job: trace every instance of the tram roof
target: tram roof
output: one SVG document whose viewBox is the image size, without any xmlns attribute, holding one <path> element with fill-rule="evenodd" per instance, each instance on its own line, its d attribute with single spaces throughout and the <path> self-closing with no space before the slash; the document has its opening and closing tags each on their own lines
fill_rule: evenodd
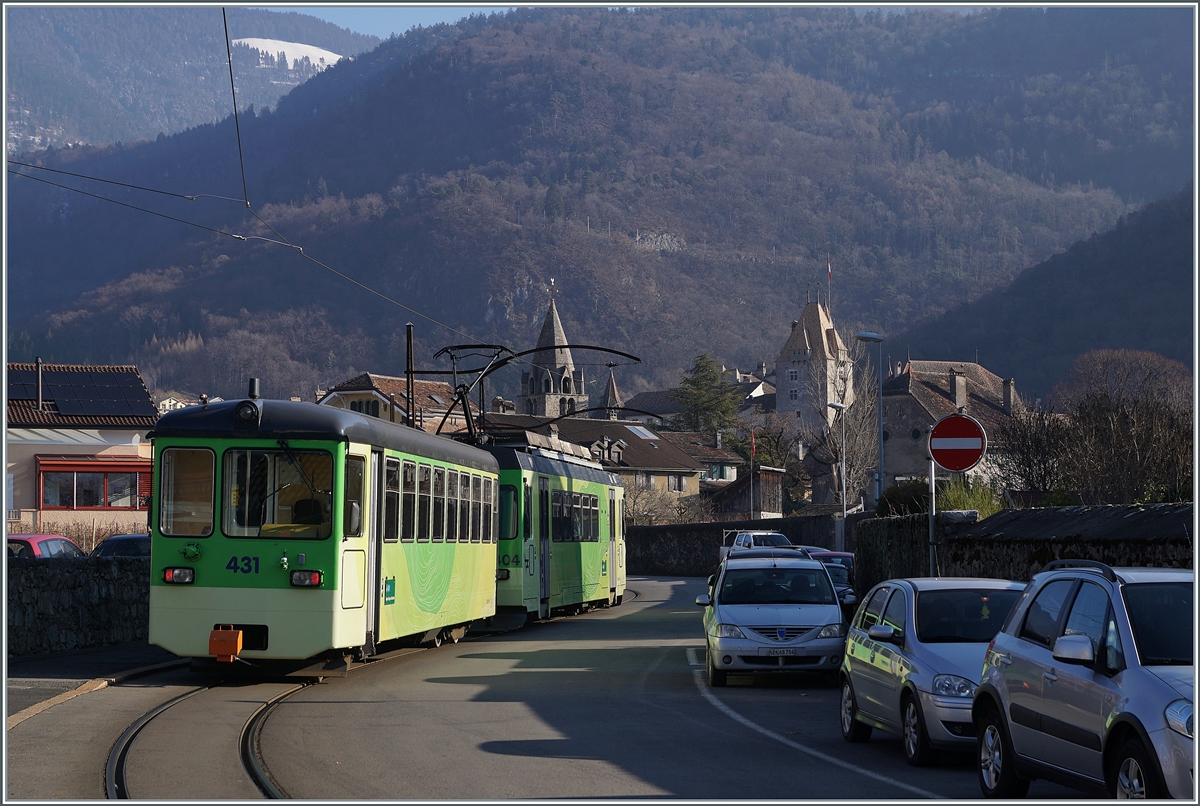
<svg viewBox="0 0 1200 806">
<path fill-rule="evenodd" d="M 149 438 L 177 437 L 225 439 L 235 438 L 332 440 L 365 443 L 433 459 L 493 472 L 498 470 L 496 459 L 487 452 L 451 439 L 347 410 L 301 402 L 264 399 L 252 400 L 261 412 L 257 428 L 235 427 L 235 411 L 243 400 L 224 401 L 174 410 L 161 416 Z"/>
</svg>

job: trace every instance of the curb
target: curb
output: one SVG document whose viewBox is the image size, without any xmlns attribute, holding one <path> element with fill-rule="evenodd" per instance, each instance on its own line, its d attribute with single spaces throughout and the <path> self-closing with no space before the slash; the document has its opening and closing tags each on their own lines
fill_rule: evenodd
<svg viewBox="0 0 1200 806">
<path fill-rule="evenodd" d="M 114 685 L 136 677 L 177 668 L 190 664 L 190 659 L 181 659 L 125 671 L 111 676 L 92 679 L 72 690 L 63 693 L 11 715 L 7 717 L 7 730 L 11 730 L 16 726 L 32 717 L 45 711 L 54 706 L 70 700 L 76 697 Z"/>
</svg>

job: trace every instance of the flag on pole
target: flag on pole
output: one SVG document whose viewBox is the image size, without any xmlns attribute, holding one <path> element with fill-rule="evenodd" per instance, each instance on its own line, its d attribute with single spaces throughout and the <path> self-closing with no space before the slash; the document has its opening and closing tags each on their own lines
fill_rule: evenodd
<svg viewBox="0 0 1200 806">
<path fill-rule="evenodd" d="M 751 457 L 753 461 L 755 454 L 755 434 L 752 428 L 751 435 Z"/>
<path fill-rule="evenodd" d="M 831 281 L 832 277 L 831 261 L 827 261 L 827 264 L 828 276 Z"/>
</svg>

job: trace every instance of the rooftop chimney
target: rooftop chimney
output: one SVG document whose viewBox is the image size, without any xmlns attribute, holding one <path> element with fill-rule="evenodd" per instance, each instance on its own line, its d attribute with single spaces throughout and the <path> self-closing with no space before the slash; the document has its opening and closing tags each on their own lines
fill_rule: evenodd
<svg viewBox="0 0 1200 806">
<path fill-rule="evenodd" d="M 722 433 L 718 430 L 715 435 L 715 448 L 718 450 L 722 448 Z"/>
<path fill-rule="evenodd" d="M 1014 406 L 1016 401 L 1015 382 L 1013 378 L 1008 378 L 1003 381 L 1003 404 L 1005 413 L 1010 416 L 1014 413 Z"/>
<path fill-rule="evenodd" d="M 967 378 L 964 374 L 951 368 L 950 372 L 954 403 L 955 407 L 959 409 L 965 408 L 968 402 L 967 391 Z"/>
</svg>

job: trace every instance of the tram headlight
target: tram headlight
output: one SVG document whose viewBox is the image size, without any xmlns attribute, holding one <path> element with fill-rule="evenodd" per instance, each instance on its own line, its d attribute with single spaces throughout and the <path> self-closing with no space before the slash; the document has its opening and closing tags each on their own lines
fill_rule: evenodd
<svg viewBox="0 0 1200 806">
<path fill-rule="evenodd" d="M 163 576 L 163 582 L 171 584 L 193 584 L 195 579 L 195 569 L 190 567 L 173 567 L 164 569 Z"/>
<path fill-rule="evenodd" d="M 509 569 L 505 568 L 501 568 L 496 570 L 496 580 L 506 580 L 510 578 L 510 573 Z"/>
<path fill-rule="evenodd" d="M 295 570 L 290 572 L 290 585 L 297 587 L 319 587 L 322 583 L 322 572 L 309 570 Z"/>
</svg>

